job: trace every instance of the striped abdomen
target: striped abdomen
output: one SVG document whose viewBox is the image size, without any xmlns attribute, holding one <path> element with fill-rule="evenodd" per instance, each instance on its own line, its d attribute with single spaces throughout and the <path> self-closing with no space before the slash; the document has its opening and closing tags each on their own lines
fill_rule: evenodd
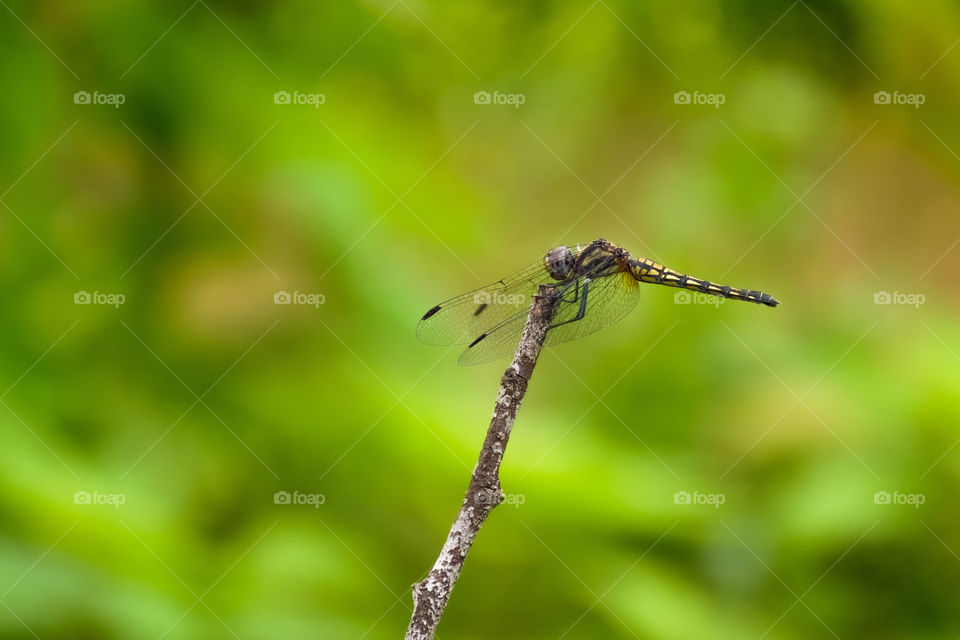
<svg viewBox="0 0 960 640">
<path fill-rule="evenodd" d="M 769 294 L 754 290 L 750 290 L 721 285 L 675 271 L 646 258 L 629 260 L 629 269 L 631 274 L 638 281 L 665 285 L 722 297 L 752 302 L 769 306 L 776 307 L 779 303 Z"/>
</svg>

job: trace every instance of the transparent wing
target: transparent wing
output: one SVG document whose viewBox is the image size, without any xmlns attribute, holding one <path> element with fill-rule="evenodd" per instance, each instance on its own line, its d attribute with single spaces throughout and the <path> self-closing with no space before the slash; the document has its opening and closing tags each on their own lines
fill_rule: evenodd
<svg viewBox="0 0 960 640">
<path fill-rule="evenodd" d="M 524 310 L 506 319 L 499 324 L 482 334 L 462 352 L 458 360 L 458 364 L 465 366 L 481 364 L 512 355 L 515 351 L 529 314 L 529 310 Z"/>
<path fill-rule="evenodd" d="M 576 321 L 568 322 L 577 316 L 580 310 L 584 289 L 583 279 L 565 293 L 564 300 L 559 307 L 553 323 L 554 327 L 548 331 L 544 345 L 549 346 L 580 338 L 618 321 L 630 312 L 637 304 L 639 289 L 638 283 L 628 272 L 617 272 L 589 281 L 586 285 L 586 300 L 584 316 Z"/>
<path fill-rule="evenodd" d="M 509 277 L 450 299 L 438 305 L 426 313 L 417 326 L 417 336 L 423 342 L 436 345 L 452 345 L 470 343 L 485 332 L 518 314 L 525 317 L 540 284 L 554 281 L 547 271 L 542 260 L 539 260 Z"/>
<path fill-rule="evenodd" d="M 618 272 L 589 281 L 586 285 L 584 316 L 578 320 L 573 320 L 579 314 L 584 296 L 583 278 L 579 280 L 564 293 L 553 322 L 553 327 L 548 331 L 545 343 L 546 347 L 582 337 L 620 320 L 632 310 L 637 303 L 639 290 L 637 281 L 626 272 Z M 526 309 L 515 314 L 483 333 L 463 351 L 457 363 L 463 365 L 472 365 L 485 363 L 514 354 L 529 313 Z"/>
</svg>

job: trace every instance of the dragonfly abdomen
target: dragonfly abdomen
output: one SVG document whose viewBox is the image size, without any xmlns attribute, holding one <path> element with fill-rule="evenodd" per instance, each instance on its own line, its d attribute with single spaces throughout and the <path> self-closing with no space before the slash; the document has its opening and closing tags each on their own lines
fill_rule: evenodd
<svg viewBox="0 0 960 640">
<path fill-rule="evenodd" d="M 738 288 L 727 285 L 721 285 L 676 271 L 645 258 L 630 261 L 629 267 L 631 275 L 639 281 L 670 286 L 722 297 L 746 301 L 776 307 L 779 303 L 770 295 L 761 291 Z"/>
</svg>

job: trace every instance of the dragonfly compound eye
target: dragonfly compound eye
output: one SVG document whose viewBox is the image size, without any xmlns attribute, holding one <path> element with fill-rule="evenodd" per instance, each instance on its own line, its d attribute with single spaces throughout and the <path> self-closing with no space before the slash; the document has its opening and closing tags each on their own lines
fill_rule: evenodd
<svg viewBox="0 0 960 640">
<path fill-rule="evenodd" d="M 573 254 L 569 248 L 565 246 L 561 246 L 549 251 L 546 256 L 544 262 L 550 276 L 557 280 L 563 280 L 568 277 L 574 265 L 574 258 Z"/>
</svg>

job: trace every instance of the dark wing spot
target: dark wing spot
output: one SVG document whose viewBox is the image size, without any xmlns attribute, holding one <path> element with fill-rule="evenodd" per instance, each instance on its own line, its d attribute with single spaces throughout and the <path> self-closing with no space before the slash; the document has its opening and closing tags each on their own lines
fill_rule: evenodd
<svg viewBox="0 0 960 640">
<path fill-rule="evenodd" d="M 489 306 L 488 303 L 484 303 L 480 305 L 479 305 L 473 315 L 478 316 L 482 312 Z"/>
<path fill-rule="evenodd" d="M 484 333 L 477 338 L 467 347 L 468 349 L 473 347 L 476 345 L 488 335 Z"/>
<path fill-rule="evenodd" d="M 439 304 L 428 311 L 421 319 L 421 321 L 429 318 L 435 314 L 442 308 Z"/>
</svg>

